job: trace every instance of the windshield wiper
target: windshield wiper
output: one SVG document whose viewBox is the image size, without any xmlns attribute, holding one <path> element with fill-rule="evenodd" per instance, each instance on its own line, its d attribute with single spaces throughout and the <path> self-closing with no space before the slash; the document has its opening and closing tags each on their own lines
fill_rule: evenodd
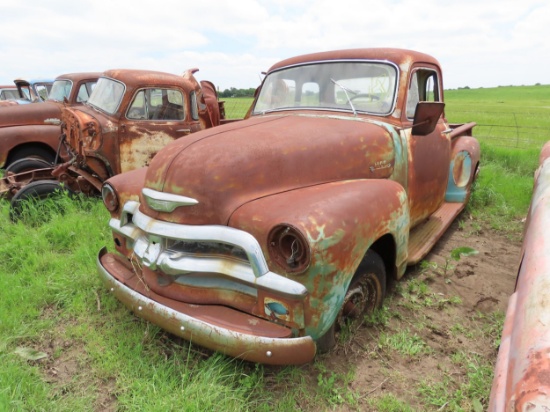
<svg viewBox="0 0 550 412">
<path fill-rule="evenodd" d="M 357 116 L 357 113 L 355 108 L 348 94 L 348 91 L 352 93 L 354 93 L 353 91 L 343 86 L 333 79 L 331 77 L 330 79 L 332 82 L 343 90 L 345 94 L 349 104 L 352 109 L 353 112 L 355 117 Z"/>
</svg>

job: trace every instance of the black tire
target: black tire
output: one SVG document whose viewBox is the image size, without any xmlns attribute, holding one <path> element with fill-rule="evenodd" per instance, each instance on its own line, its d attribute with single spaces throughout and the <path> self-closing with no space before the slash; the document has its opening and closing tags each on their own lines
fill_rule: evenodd
<svg viewBox="0 0 550 412">
<path fill-rule="evenodd" d="M 382 259 L 376 252 L 369 250 L 363 259 L 351 281 L 347 290 L 343 304 L 334 322 L 329 329 L 316 343 L 319 352 L 327 352 L 335 346 L 336 342 L 336 333 L 348 322 L 359 324 L 363 321 L 365 315 L 372 312 L 376 309 L 382 307 L 383 302 L 386 292 L 386 272 L 384 263 Z"/>
<path fill-rule="evenodd" d="M 38 158 L 23 158 L 11 163 L 5 170 L 7 172 L 11 172 L 15 174 L 33 170 L 47 168 L 52 167 L 52 163 L 50 163 L 45 160 Z"/>
<path fill-rule="evenodd" d="M 44 199 L 69 191 L 59 181 L 53 180 L 39 180 L 31 183 L 23 187 L 15 194 L 11 200 L 10 209 L 10 218 L 12 221 L 16 221 L 20 219 L 24 213 L 27 202 L 39 202 Z"/>
<path fill-rule="evenodd" d="M 8 160 L 4 167 L 8 167 L 13 163 L 17 161 L 22 159 L 29 158 L 41 159 L 53 165 L 56 156 L 54 151 L 45 148 L 40 146 L 25 146 L 14 149 L 9 155 Z"/>
</svg>

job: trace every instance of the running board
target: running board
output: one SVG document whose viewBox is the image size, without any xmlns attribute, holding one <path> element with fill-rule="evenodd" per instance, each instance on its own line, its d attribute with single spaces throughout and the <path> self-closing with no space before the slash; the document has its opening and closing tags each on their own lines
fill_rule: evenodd
<svg viewBox="0 0 550 412">
<path fill-rule="evenodd" d="M 421 223 L 411 230 L 409 238 L 409 247 L 407 265 L 414 265 L 427 255 L 430 250 L 448 228 L 456 217 L 463 209 L 465 203 L 450 203 L 444 202 L 438 210 L 434 213 L 425 221 Z"/>
</svg>

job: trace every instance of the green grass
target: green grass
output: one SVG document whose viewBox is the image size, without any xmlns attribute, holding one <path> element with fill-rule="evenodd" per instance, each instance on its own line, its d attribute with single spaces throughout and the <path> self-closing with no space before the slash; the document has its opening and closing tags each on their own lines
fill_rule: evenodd
<svg viewBox="0 0 550 412">
<path fill-rule="evenodd" d="M 104 245 L 109 244 L 108 215 L 99 199 L 82 199 L 78 201 L 65 197 L 57 201 L 64 207 L 52 204 L 47 221 L 38 226 L 37 221 L 44 217 L 44 209 L 30 209 L 25 219 L 14 224 L 9 221 L 7 202 L 0 202 L 0 229 L 7 242 L 0 243 L 0 303 L 0 411 L 72 411 L 101 410 L 116 398 L 116 405 L 119 410 L 257 410 L 285 410 L 294 403 L 291 396 L 276 397 L 264 388 L 264 369 L 220 355 L 212 356 L 184 341 L 176 341 L 158 328 L 133 316 L 100 284 L 95 267 L 96 253 Z M 18 354 L 20 348 L 46 354 L 44 358 L 37 360 Z M 300 374 L 294 374 L 290 379 L 301 380 Z"/>
<path fill-rule="evenodd" d="M 253 98 L 248 98 L 244 97 L 240 98 L 236 97 L 234 98 L 224 98 L 219 100 L 226 102 L 224 104 L 226 116 L 227 119 L 240 119 L 244 118 L 248 111 L 253 101 Z"/>
<path fill-rule="evenodd" d="M 499 147 L 507 147 L 517 149 L 532 149 L 539 150 L 548 139 L 548 131 L 550 127 L 550 85 L 542 85 L 538 86 L 512 86 L 484 89 L 472 89 L 450 90 L 445 92 L 446 106 L 446 115 L 450 122 L 462 123 L 474 121 L 479 124 L 474 133 L 480 140 L 488 142 Z"/>
</svg>

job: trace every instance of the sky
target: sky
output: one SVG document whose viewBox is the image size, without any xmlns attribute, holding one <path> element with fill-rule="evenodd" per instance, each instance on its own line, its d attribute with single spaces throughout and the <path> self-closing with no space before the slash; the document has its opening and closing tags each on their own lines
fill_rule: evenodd
<svg viewBox="0 0 550 412">
<path fill-rule="evenodd" d="M 14 78 L 53 78 L 65 73 L 97 71 L 120 68 L 157 70 L 177 74 L 194 67 L 200 68 L 196 78 L 212 81 L 219 89 L 257 87 L 268 68 L 282 59 L 313 52 L 362 47 L 393 47 L 417 50 L 434 56 L 442 64 L 445 89 L 470 88 L 516 85 L 550 84 L 550 2 L 546 0 L 301 0 L 155 0 L 151 1 L 135 0 L 0 0 L 0 84 L 12 84 Z"/>
</svg>

